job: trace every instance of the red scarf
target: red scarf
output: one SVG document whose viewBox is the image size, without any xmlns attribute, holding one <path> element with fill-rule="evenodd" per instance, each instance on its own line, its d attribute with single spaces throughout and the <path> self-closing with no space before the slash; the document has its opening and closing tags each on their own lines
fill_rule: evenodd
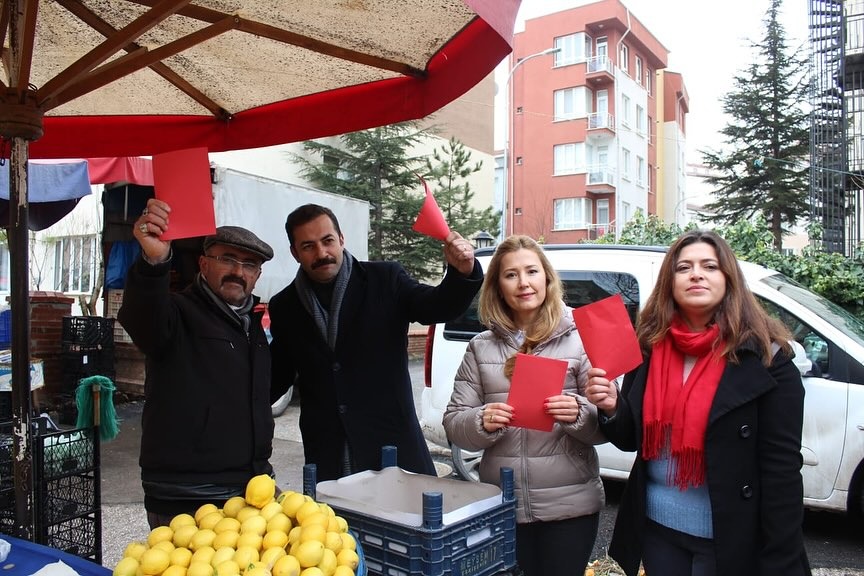
<svg viewBox="0 0 864 576">
<path fill-rule="evenodd" d="M 647 461 L 660 457 L 666 435 L 671 428 L 671 454 L 674 466 L 670 467 L 670 480 L 680 489 L 703 484 L 705 477 L 704 443 L 709 413 L 726 361 L 722 355 L 723 341 L 718 341 L 720 328 L 715 324 L 703 332 L 690 332 L 676 315 L 666 337 L 653 347 L 644 400 L 642 457 Z M 685 383 L 683 379 L 685 355 L 698 358 Z"/>
</svg>

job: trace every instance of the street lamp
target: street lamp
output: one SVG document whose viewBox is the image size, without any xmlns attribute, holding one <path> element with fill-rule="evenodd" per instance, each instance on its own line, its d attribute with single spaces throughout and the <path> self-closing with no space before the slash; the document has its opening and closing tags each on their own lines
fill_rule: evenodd
<svg viewBox="0 0 864 576">
<path fill-rule="evenodd" d="M 510 81 L 517 69 L 527 61 L 537 57 L 553 54 L 560 52 L 561 48 L 555 47 L 531 54 L 517 61 L 515 65 L 510 70 L 505 82 L 505 109 L 507 117 L 504 127 L 505 133 L 505 145 L 503 159 L 503 177 L 505 209 L 509 222 L 505 229 L 504 237 L 513 233 L 514 224 L 513 219 L 514 207 L 512 206 L 513 200 L 513 188 L 511 178 L 511 171 L 509 167 L 510 159 L 510 130 L 509 126 L 512 119 L 512 115 L 510 109 L 511 104 Z"/>
<path fill-rule="evenodd" d="M 474 237 L 475 248 L 481 248 L 490 247 L 495 244 L 495 238 L 489 233 L 484 230 L 477 233 Z"/>
</svg>

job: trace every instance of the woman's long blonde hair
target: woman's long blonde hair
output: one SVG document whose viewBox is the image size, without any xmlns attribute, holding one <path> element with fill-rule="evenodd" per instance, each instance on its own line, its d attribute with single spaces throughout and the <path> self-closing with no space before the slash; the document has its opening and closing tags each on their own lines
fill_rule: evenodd
<svg viewBox="0 0 864 576">
<path fill-rule="evenodd" d="M 546 298 L 542 304 L 534 324 L 525 331 L 525 339 L 518 352 L 529 354 L 536 345 L 548 339 L 557 327 L 563 314 L 563 287 L 558 273 L 552 266 L 540 245 L 533 239 L 524 235 L 515 235 L 509 237 L 499 244 L 488 266 L 480 292 L 478 311 L 481 322 L 489 328 L 495 325 L 515 333 L 518 329 L 513 319 L 512 312 L 500 291 L 499 277 L 501 272 L 501 261 L 505 255 L 525 249 L 534 252 L 539 258 L 546 277 Z M 505 362 L 505 374 L 510 378 L 515 360 L 515 355 Z"/>
</svg>

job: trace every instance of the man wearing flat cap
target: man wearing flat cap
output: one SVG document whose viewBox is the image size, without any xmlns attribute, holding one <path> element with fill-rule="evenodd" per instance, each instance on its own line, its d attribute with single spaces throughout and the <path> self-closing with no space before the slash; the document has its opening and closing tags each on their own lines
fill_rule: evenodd
<svg viewBox="0 0 864 576">
<path fill-rule="evenodd" d="M 228 498 L 243 494 L 249 478 L 261 474 L 273 474 L 270 458 L 274 428 L 270 399 L 271 371 L 268 343 L 261 325 L 261 315 L 253 310 L 259 299 L 252 294 L 263 264 L 273 258 L 272 248 L 249 230 L 234 226 L 222 226 L 204 240 L 198 275 L 188 287 L 179 292 L 170 292 L 171 243 L 160 238 L 170 225 L 170 207 L 164 201 L 151 198 L 132 231 L 143 252 L 129 270 L 118 320 L 145 356 L 146 373 L 140 463 L 149 526 L 167 525 L 177 513 L 193 514 L 202 504 L 211 503 L 221 507 Z"/>
</svg>

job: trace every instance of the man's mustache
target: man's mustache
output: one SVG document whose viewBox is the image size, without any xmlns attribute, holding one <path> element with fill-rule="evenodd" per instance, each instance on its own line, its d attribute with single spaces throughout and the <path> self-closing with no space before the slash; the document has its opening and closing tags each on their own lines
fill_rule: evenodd
<svg viewBox="0 0 864 576">
<path fill-rule="evenodd" d="M 244 291 L 247 287 L 246 281 L 242 277 L 234 276 L 227 276 L 222 279 L 222 284 L 227 282 L 231 282 L 236 283 L 242 285 Z"/>
<path fill-rule="evenodd" d="M 336 259 L 332 257 L 328 258 L 323 258 L 315 261 L 312 265 L 312 269 L 316 269 L 322 266 L 336 264 Z"/>
</svg>

